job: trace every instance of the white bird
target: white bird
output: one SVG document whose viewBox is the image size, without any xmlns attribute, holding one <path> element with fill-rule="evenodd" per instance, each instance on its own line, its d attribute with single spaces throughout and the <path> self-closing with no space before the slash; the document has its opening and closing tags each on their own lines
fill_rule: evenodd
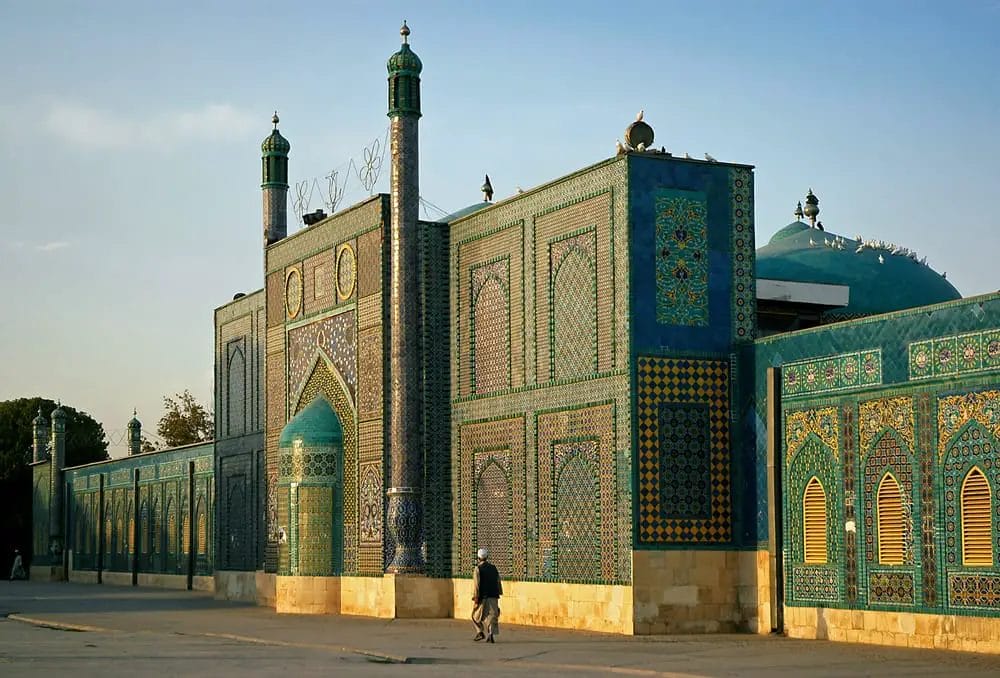
<svg viewBox="0 0 1000 678">
<path fill-rule="evenodd" d="M 626 151 L 620 140 L 616 140 L 616 155 L 621 155 L 626 153 Z"/>
<path fill-rule="evenodd" d="M 524 193 L 524 190 L 519 186 L 517 186 L 516 189 L 518 194 L 520 194 Z"/>
<path fill-rule="evenodd" d="M 711 162 L 717 162 L 717 160 L 709 154 L 706 152 L 704 155 L 706 161 Z"/>
<path fill-rule="evenodd" d="M 829 247 L 831 244 L 829 240 L 830 239 L 824 238 L 824 245 Z"/>
<path fill-rule="evenodd" d="M 925 255 L 920 261 L 919 263 L 923 265 L 927 265 L 927 258 Z"/>
<path fill-rule="evenodd" d="M 864 244 L 863 244 L 856 248 L 856 254 L 861 253 L 865 248 Z"/>
<path fill-rule="evenodd" d="M 858 243 L 862 243 L 863 239 L 861 235 L 859 233 L 855 238 Z"/>
<path fill-rule="evenodd" d="M 880 264 L 883 264 L 884 262 L 884 258 L 881 254 L 878 256 L 878 260 Z"/>
<path fill-rule="evenodd" d="M 636 117 L 636 121 L 643 121 L 644 109 L 640 109 Z"/>
<path fill-rule="evenodd" d="M 689 153 L 685 152 L 684 157 L 686 159 L 692 159 L 692 158 Z"/>
<path fill-rule="evenodd" d="M 813 239 L 814 238 L 810 238 L 809 241 L 809 245 L 814 247 L 815 243 Z"/>
<path fill-rule="evenodd" d="M 646 146 L 644 142 L 639 142 L 636 147 L 637 152 L 643 152 L 646 150 Z"/>
</svg>

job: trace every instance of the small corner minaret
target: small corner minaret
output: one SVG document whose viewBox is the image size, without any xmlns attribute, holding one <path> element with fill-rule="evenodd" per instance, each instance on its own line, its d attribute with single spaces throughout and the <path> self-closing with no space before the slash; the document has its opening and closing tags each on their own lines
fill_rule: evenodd
<svg viewBox="0 0 1000 678">
<path fill-rule="evenodd" d="M 41 406 L 39 406 L 37 415 L 33 422 L 33 463 L 44 461 L 48 458 L 49 427 L 49 423 L 42 413 Z"/>
<path fill-rule="evenodd" d="M 61 556 L 63 548 L 62 533 L 63 505 L 63 469 L 65 465 L 66 419 L 65 412 L 59 404 L 51 414 L 51 447 L 49 524 L 50 528 L 50 555 L 54 557 Z"/>
<path fill-rule="evenodd" d="M 268 246 L 287 236 L 288 155 L 290 150 L 290 144 L 280 133 L 278 129 L 279 118 L 276 111 L 272 118 L 274 128 L 270 135 L 262 142 L 262 178 L 264 247 Z"/>
<path fill-rule="evenodd" d="M 133 417 L 127 424 L 128 434 L 128 455 L 135 455 L 141 453 L 141 424 L 136 416 L 138 414 L 134 408 Z"/>
<path fill-rule="evenodd" d="M 422 290 L 421 265 L 418 242 L 419 186 L 418 122 L 420 117 L 420 85 L 421 61 L 408 45 L 410 30 L 404 21 L 401 29 L 402 45 L 388 60 L 388 116 L 390 120 L 391 171 L 390 194 L 390 290 L 389 309 L 390 358 L 389 429 L 390 479 L 388 491 L 387 527 L 394 543 L 394 552 L 386 570 L 391 573 L 423 573 L 425 560 L 422 553 L 423 417 L 421 319 L 419 298 Z"/>
</svg>

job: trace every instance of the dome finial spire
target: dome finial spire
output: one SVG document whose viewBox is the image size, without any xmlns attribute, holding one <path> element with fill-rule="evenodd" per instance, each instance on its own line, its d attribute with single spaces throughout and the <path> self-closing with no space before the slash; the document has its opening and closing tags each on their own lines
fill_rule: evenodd
<svg viewBox="0 0 1000 678">
<path fill-rule="evenodd" d="M 819 201 L 810 188 L 805 199 L 806 205 L 803 211 L 805 216 L 809 218 L 812 226 L 816 227 L 817 222 L 816 218 L 820 211 L 818 206 Z"/>
<path fill-rule="evenodd" d="M 277 126 L 279 122 L 280 121 L 276 110 L 275 110 L 273 115 L 272 118 L 272 122 L 274 126 L 274 129 L 277 130 Z"/>
<path fill-rule="evenodd" d="M 481 190 L 484 195 L 484 201 L 488 202 L 492 201 L 494 191 L 489 178 L 488 173 L 485 177 L 484 185 L 482 185 Z"/>
<path fill-rule="evenodd" d="M 403 24 L 400 30 L 400 34 L 402 37 L 402 44 L 408 44 L 408 37 L 410 34 L 410 30 L 407 25 L 405 18 Z"/>
<path fill-rule="evenodd" d="M 798 201 L 797 205 L 795 209 L 794 214 L 797 220 L 801 221 L 804 216 L 803 208 L 801 201 Z"/>
</svg>

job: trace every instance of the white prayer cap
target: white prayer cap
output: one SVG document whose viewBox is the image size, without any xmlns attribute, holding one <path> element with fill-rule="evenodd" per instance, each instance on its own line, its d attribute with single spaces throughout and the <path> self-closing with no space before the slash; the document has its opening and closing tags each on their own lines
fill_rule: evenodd
<svg viewBox="0 0 1000 678">
<path fill-rule="evenodd" d="M 478 559 L 483 560 L 487 559 L 489 554 L 488 549 L 484 548 L 480 548 L 477 553 Z"/>
</svg>

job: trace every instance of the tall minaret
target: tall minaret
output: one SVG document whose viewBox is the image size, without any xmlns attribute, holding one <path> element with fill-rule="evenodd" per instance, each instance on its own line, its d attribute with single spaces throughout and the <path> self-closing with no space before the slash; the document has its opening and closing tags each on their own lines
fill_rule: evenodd
<svg viewBox="0 0 1000 678">
<path fill-rule="evenodd" d="M 63 551 L 63 485 L 62 480 L 65 463 L 66 413 L 59 405 L 51 414 L 51 439 L 52 447 L 50 469 L 50 502 L 49 506 L 50 528 L 50 540 L 49 544 L 50 554 L 54 558 L 60 558 Z"/>
<path fill-rule="evenodd" d="M 139 454 L 141 451 L 141 424 L 137 418 L 137 413 L 134 408 L 133 417 L 127 424 L 128 436 L 128 454 L 131 455 Z"/>
<path fill-rule="evenodd" d="M 290 149 L 290 144 L 280 133 L 277 128 L 279 121 L 276 111 L 272 119 L 274 126 L 272 133 L 262 142 L 262 177 L 264 247 L 287 237 L 288 156 Z"/>
<path fill-rule="evenodd" d="M 390 228 L 390 411 L 389 444 L 391 465 L 387 525 L 395 545 L 395 553 L 386 570 L 391 573 L 423 573 L 424 565 L 421 549 L 422 523 L 423 440 L 421 371 L 422 357 L 419 299 L 422 281 L 418 245 L 419 192 L 418 169 L 418 122 L 420 115 L 420 85 L 421 61 L 408 45 L 409 29 L 405 22 L 401 28 L 402 46 L 388 61 L 388 115 L 390 122 L 391 165 Z"/>
<path fill-rule="evenodd" d="M 33 421 L 33 462 L 37 463 L 46 460 L 48 456 L 48 451 L 49 433 L 48 429 L 49 423 L 42 413 L 41 406 L 39 406 L 37 417 Z"/>
</svg>

